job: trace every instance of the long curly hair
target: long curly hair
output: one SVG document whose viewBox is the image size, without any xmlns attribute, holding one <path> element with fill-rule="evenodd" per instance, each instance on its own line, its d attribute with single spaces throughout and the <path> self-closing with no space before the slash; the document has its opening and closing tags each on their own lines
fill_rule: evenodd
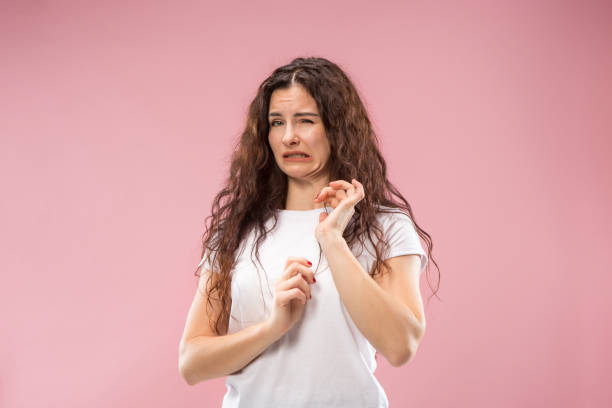
<svg viewBox="0 0 612 408">
<path fill-rule="evenodd" d="M 436 295 L 439 284 L 439 268 L 432 255 L 433 243 L 429 234 L 418 225 L 410 205 L 387 177 L 387 166 L 379 150 L 379 143 L 365 108 L 355 87 L 340 67 L 324 58 L 313 57 L 305 58 L 300 57 L 276 69 L 261 84 L 249 108 L 245 129 L 234 147 L 224 188 L 215 196 L 210 215 L 206 218 L 200 259 L 208 261 L 216 273 L 209 273 L 206 282 L 207 299 L 206 310 L 212 307 L 211 298 L 221 303 L 221 310 L 217 320 L 209 323 L 212 330 L 219 335 L 227 333 L 231 307 L 231 273 L 236 261 L 236 252 L 244 238 L 256 227 L 257 233 L 255 252 L 259 261 L 259 247 L 270 230 L 266 230 L 266 221 L 273 216 L 275 227 L 277 219 L 276 210 L 284 208 L 287 196 L 288 179 L 277 164 L 268 141 L 269 125 L 268 119 L 270 98 L 275 89 L 288 89 L 295 84 L 303 86 L 316 102 L 331 149 L 328 165 L 330 180 L 355 178 L 363 184 L 366 195 L 355 207 L 355 212 L 343 235 L 351 250 L 358 239 L 362 245 L 366 236 L 376 251 L 376 260 L 369 272 L 370 276 L 387 271 L 390 266 L 380 257 L 390 247 L 376 218 L 381 205 L 407 211 L 420 237 L 426 242 L 429 259 L 435 264 L 438 271 L 438 286 L 432 294 Z M 194 273 L 201 278 L 202 261 Z M 426 269 L 428 277 L 431 262 Z M 376 241 L 372 240 L 372 232 L 376 237 Z"/>
</svg>

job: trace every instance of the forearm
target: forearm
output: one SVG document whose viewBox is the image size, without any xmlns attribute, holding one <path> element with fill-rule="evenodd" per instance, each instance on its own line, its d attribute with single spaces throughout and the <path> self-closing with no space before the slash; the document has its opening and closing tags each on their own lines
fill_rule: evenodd
<svg viewBox="0 0 612 408">
<path fill-rule="evenodd" d="M 420 323 L 410 308 L 388 294 L 373 280 L 352 253 L 346 242 L 341 236 L 329 235 L 322 238 L 320 242 L 340 297 L 356 326 L 374 347 L 392 364 L 400 364 L 408 359 L 415 347 L 416 339 L 420 338 L 422 328 Z"/>
<path fill-rule="evenodd" d="M 281 334 L 273 331 L 265 321 L 250 326 L 233 334 L 218 336 L 204 336 L 196 337 L 185 342 L 181 347 L 179 361 L 179 370 L 189 385 L 194 385 L 202 381 L 227 375 L 239 370 L 245 366 L 259 355 L 270 345 L 280 338 Z"/>
</svg>

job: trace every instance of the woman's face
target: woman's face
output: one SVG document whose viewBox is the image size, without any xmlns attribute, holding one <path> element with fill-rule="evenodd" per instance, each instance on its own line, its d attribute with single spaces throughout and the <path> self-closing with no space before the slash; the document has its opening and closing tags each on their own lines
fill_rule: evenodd
<svg viewBox="0 0 612 408">
<path fill-rule="evenodd" d="M 268 140 L 278 165 L 287 176 L 294 178 L 309 178 L 313 180 L 327 171 L 326 166 L 330 153 L 330 145 L 317 106 L 316 102 L 303 86 L 295 84 L 291 88 L 275 90 L 271 95 L 268 119 L 269 123 L 269 131 Z M 309 157 L 302 159 L 293 159 L 284 157 L 285 153 L 296 150 L 306 153 Z"/>
</svg>

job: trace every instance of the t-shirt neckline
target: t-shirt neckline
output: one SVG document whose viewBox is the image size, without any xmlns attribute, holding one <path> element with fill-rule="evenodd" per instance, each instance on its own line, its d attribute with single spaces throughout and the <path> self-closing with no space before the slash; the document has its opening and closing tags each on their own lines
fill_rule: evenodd
<svg viewBox="0 0 612 408">
<path fill-rule="evenodd" d="M 281 209 L 277 210 L 278 214 L 283 216 L 298 217 L 309 217 L 313 215 L 321 212 L 325 212 L 325 209 L 327 209 L 327 213 L 331 213 L 334 208 L 330 206 L 318 208 L 307 210 L 293 210 Z"/>
</svg>

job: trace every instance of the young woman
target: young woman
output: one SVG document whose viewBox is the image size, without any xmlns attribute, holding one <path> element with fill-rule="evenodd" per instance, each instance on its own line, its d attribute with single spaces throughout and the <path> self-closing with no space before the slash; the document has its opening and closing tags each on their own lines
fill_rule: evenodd
<svg viewBox="0 0 612 408">
<path fill-rule="evenodd" d="M 232 157 L 227 186 L 216 195 L 203 239 L 202 259 L 195 273 L 200 279 L 179 346 L 179 370 L 189 385 L 227 375 L 223 407 L 388 407 L 388 398 L 374 375 L 377 351 L 397 368 L 412 359 L 425 332 L 425 319 L 418 281 L 431 256 L 431 237 L 416 224 L 410 205 L 387 179 L 386 166 L 365 109 L 353 84 L 337 65 L 323 58 L 298 58 L 276 70 L 262 83 L 250 107 L 245 129 Z M 419 235 L 428 243 L 428 254 L 423 250 Z M 391 193 L 400 198 L 404 205 L 392 200 Z"/>
</svg>

